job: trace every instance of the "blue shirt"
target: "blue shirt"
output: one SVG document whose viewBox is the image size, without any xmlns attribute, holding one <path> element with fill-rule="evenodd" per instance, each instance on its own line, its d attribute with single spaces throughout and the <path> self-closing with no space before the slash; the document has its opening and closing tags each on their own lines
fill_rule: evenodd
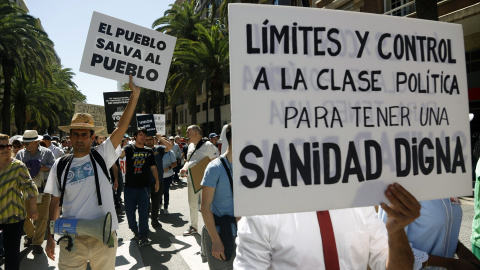
<svg viewBox="0 0 480 270">
<path fill-rule="evenodd" d="M 29 160 L 36 159 L 40 160 L 41 164 L 41 165 L 46 167 L 51 168 L 55 161 L 55 157 L 52 152 L 52 151 L 47 148 L 44 147 L 39 145 L 38 149 L 34 155 L 33 155 L 28 151 L 25 148 L 17 152 L 15 159 L 22 161 L 25 165 Z M 42 180 L 46 180 L 48 178 L 49 172 L 44 172 L 45 177 L 46 178 Z"/>
<path fill-rule="evenodd" d="M 163 181 L 163 157 L 165 153 L 165 149 L 166 147 L 162 145 L 157 145 L 152 148 L 152 150 L 153 150 L 156 163 L 157 170 L 159 179 L 159 181 Z M 152 173 L 150 171 L 151 182 L 155 184 L 155 180 Z"/>
<path fill-rule="evenodd" d="M 163 170 L 167 167 L 171 166 L 174 162 L 177 162 L 175 155 L 173 151 L 169 151 L 165 153 L 163 157 L 163 166 L 162 170 Z M 173 168 L 164 173 L 164 178 L 169 177 L 173 175 L 174 173 Z M 177 165 L 178 167 L 178 164 Z"/>
<path fill-rule="evenodd" d="M 230 173 L 233 177 L 233 169 L 232 164 L 222 156 L 219 158 L 215 159 L 209 163 L 205 171 L 204 176 L 200 185 L 215 188 L 213 200 L 211 205 L 211 209 L 213 214 L 219 217 L 227 215 L 228 216 L 234 216 L 234 207 L 232 190 L 231 188 L 229 179 L 225 169 L 220 159 L 220 158 L 224 158 L 225 161 L 230 170 Z M 232 223 L 232 231 L 234 236 L 236 236 L 236 230 L 237 232 L 236 224 Z M 219 231 L 219 227 L 217 225 L 217 231 Z"/>
<path fill-rule="evenodd" d="M 417 250 L 441 257 L 452 258 L 454 257 L 457 246 L 462 218 L 462 213 L 461 204 L 452 202 L 449 198 L 441 199 L 425 201 L 420 201 L 421 207 L 420 217 L 410 224 L 405 228 L 408 238 L 414 250 Z M 387 214 L 383 209 L 379 209 L 379 216 L 385 223 L 387 219 Z M 414 252 L 415 256 L 421 255 Z"/>
</svg>

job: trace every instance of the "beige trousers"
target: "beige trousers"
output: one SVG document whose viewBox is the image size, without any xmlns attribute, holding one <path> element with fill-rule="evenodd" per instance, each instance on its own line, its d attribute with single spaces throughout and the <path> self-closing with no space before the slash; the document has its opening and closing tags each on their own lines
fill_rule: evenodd
<svg viewBox="0 0 480 270">
<path fill-rule="evenodd" d="M 70 252 L 65 249 L 68 243 L 68 239 L 63 239 L 60 243 L 60 247 L 59 262 L 58 266 L 61 270 L 65 269 L 72 270 L 85 270 L 89 261 L 92 270 L 111 270 L 115 269 L 116 253 L 118 246 L 117 237 L 114 231 L 111 233 L 114 240 L 114 247 L 110 248 L 99 239 L 89 236 L 77 236 L 74 241 L 77 249 L 73 252 Z"/>
<path fill-rule="evenodd" d="M 37 196 L 37 205 L 38 219 L 36 220 L 34 225 L 29 217 L 30 213 L 30 199 L 25 200 L 25 205 L 27 216 L 25 219 L 24 230 L 28 238 L 33 238 L 33 245 L 42 245 L 45 238 L 45 234 L 47 229 L 49 216 L 49 208 L 51 196 L 50 194 L 43 193 Z M 41 197 L 41 202 L 39 198 L 39 197 Z"/>
</svg>

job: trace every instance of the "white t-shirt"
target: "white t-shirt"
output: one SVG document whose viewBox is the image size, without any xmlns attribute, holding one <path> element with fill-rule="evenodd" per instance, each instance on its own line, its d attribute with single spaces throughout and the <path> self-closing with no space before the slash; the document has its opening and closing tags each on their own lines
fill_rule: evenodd
<svg viewBox="0 0 480 270">
<path fill-rule="evenodd" d="M 112 185 L 108 180 L 100 166 L 96 163 L 99 180 L 102 203 L 102 208 L 98 204 L 94 173 L 90 156 L 88 155 L 80 158 L 73 158 L 69 173 L 67 180 L 62 210 L 63 208 L 62 218 L 90 220 L 105 216 L 110 211 L 112 218 L 112 230 L 119 230 L 118 222 L 113 199 Z M 109 138 L 106 141 L 96 148 L 99 154 L 104 158 L 107 168 L 111 167 L 121 153 L 120 145 L 115 150 Z M 58 158 L 52 167 L 45 188 L 45 192 L 57 197 L 61 197 L 61 191 L 58 184 L 57 175 Z M 61 178 L 62 185 L 66 167 Z"/>
<path fill-rule="evenodd" d="M 238 234 L 236 240 L 237 248 L 234 269 L 325 269 L 323 254 L 322 240 L 316 212 L 298 213 L 243 217 L 238 223 Z M 354 208 L 334 210 L 329 211 L 331 217 L 339 259 L 340 269 L 367 269 L 368 264 L 373 270 L 385 269 L 388 252 L 388 245 L 387 232 L 384 224 L 377 216 L 374 207 L 364 207 L 362 208 Z"/>
<path fill-rule="evenodd" d="M 202 160 L 203 159 L 208 156 L 211 160 L 218 157 L 218 152 L 216 148 L 211 142 L 207 141 L 200 147 L 200 148 L 195 151 L 196 146 L 192 142 L 188 147 L 187 157 L 188 163 L 188 167 L 191 167 Z"/>
</svg>

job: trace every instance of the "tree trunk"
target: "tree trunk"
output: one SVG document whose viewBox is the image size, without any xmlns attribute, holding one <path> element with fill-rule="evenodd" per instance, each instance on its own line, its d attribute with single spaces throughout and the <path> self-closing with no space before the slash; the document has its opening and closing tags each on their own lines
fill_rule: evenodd
<svg viewBox="0 0 480 270">
<path fill-rule="evenodd" d="M 424 19 L 438 21 L 438 11 L 437 0 L 417 0 L 415 4 L 416 8 L 417 18 L 422 19 Z"/>
<path fill-rule="evenodd" d="M 17 130 L 17 134 L 23 134 L 25 130 L 26 122 L 26 104 L 23 103 L 25 102 L 18 102 L 15 106 L 15 123 Z M 23 100 L 26 100 L 26 98 L 17 96 L 16 98 Z M 24 95 L 19 95 L 22 96 Z"/>
<path fill-rule="evenodd" d="M 172 100 L 172 113 L 171 130 L 171 136 L 175 136 L 176 134 L 175 130 L 176 126 L 176 117 L 177 119 L 176 104 L 178 102 Z"/>
<path fill-rule="evenodd" d="M 191 120 L 190 124 L 197 124 L 197 97 L 196 92 L 190 97 L 188 102 L 191 116 Z"/>
<path fill-rule="evenodd" d="M 4 79 L 4 92 L 3 96 L 2 117 L 2 133 L 7 135 L 11 135 L 10 132 L 11 112 L 10 107 L 11 109 L 11 92 L 12 80 L 14 73 L 14 61 L 7 59 L 3 59 L 2 62 L 3 71 Z"/>
<path fill-rule="evenodd" d="M 210 86 L 212 97 L 211 101 L 214 109 L 214 132 L 218 134 L 220 134 L 222 128 L 221 113 L 221 105 L 223 97 L 223 84 L 221 80 L 215 77 L 213 78 L 212 78 Z"/>
<path fill-rule="evenodd" d="M 161 92 L 160 95 L 160 114 L 165 114 L 165 92 Z"/>
</svg>

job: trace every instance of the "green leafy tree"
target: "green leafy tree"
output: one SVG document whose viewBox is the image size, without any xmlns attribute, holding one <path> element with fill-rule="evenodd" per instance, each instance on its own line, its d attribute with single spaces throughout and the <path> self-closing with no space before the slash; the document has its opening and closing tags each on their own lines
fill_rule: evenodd
<svg viewBox="0 0 480 270">
<path fill-rule="evenodd" d="M 214 130 L 218 133 L 221 129 L 221 112 L 220 107 L 222 103 L 224 95 L 224 83 L 228 83 L 229 73 L 229 46 L 228 33 L 224 30 L 220 24 L 213 25 L 208 29 L 200 24 L 196 25 L 199 37 L 198 41 L 194 41 L 180 38 L 177 42 L 178 47 L 174 55 L 177 61 L 187 66 L 192 67 L 192 71 L 195 70 L 195 79 L 202 78 L 206 81 L 207 95 L 210 90 L 212 98 L 212 105 L 214 109 Z M 179 74 L 176 76 L 183 76 Z"/>
<path fill-rule="evenodd" d="M 179 5 L 175 4 L 171 5 L 171 8 L 165 11 L 164 16 L 156 20 L 152 25 L 155 30 L 170 35 L 177 37 L 178 39 L 197 40 L 198 36 L 195 25 L 199 24 L 204 26 L 208 25 L 208 21 L 202 17 L 204 12 L 195 12 L 196 0 L 185 1 Z M 203 81 L 193 80 L 186 82 L 193 73 L 185 78 L 179 79 L 176 75 L 179 68 L 193 70 L 195 66 L 180 64 L 175 57 L 172 60 L 172 65 L 169 78 L 167 82 L 166 91 L 167 99 L 172 107 L 172 134 L 175 130 L 176 110 L 176 105 L 179 98 L 183 97 L 188 100 L 189 110 L 192 116 L 192 122 L 196 124 L 196 94 Z M 177 44 L 176 50 L 179 48 Z M 200 83 L 196 85 L 192 84 Z"/>
<path fill-rule="evenodd" d="M 2 111 L 2 132 L 10 135 L 11 110 L 10 106 L 11 102 L 12 84 L 13 77 L 18 81 L 25 80 L 27 76 L 31 79 L 39 77 L 45 82 L 51 79 L 50 63 L 55 59 L 55 55 L 53 47 L 53 42 L 49 39 L 47 34 L 41 30 L 37 19 L 25 13 L 16 3 L 5 0 L 0 0 L 0 64 L 2 72 L 2 78 L 4 81 L 3 90 Z"/>
<path fill-rule="evenodd" d="M 68 68 L 62 68 L 55 65 L 52 69 L 52 81 L 46 85 L 43 81 L 34 79 L 30 80 L 18 80 L 14 79 L 12 87 L 13 101 L 11 108 L 14 116 L 18 134 L 23 133 L 25 129 L 30 129 L 35 128 L 41 130 L 47 129 L 49 133 L 53 133 L 56 127 L 61 124 L 68 124 L 74 112 L 74 106 L 75 102 L 84 102 L 87 98 L 77 88 L 73 80 L 74 73 Z"/>
</svg>

